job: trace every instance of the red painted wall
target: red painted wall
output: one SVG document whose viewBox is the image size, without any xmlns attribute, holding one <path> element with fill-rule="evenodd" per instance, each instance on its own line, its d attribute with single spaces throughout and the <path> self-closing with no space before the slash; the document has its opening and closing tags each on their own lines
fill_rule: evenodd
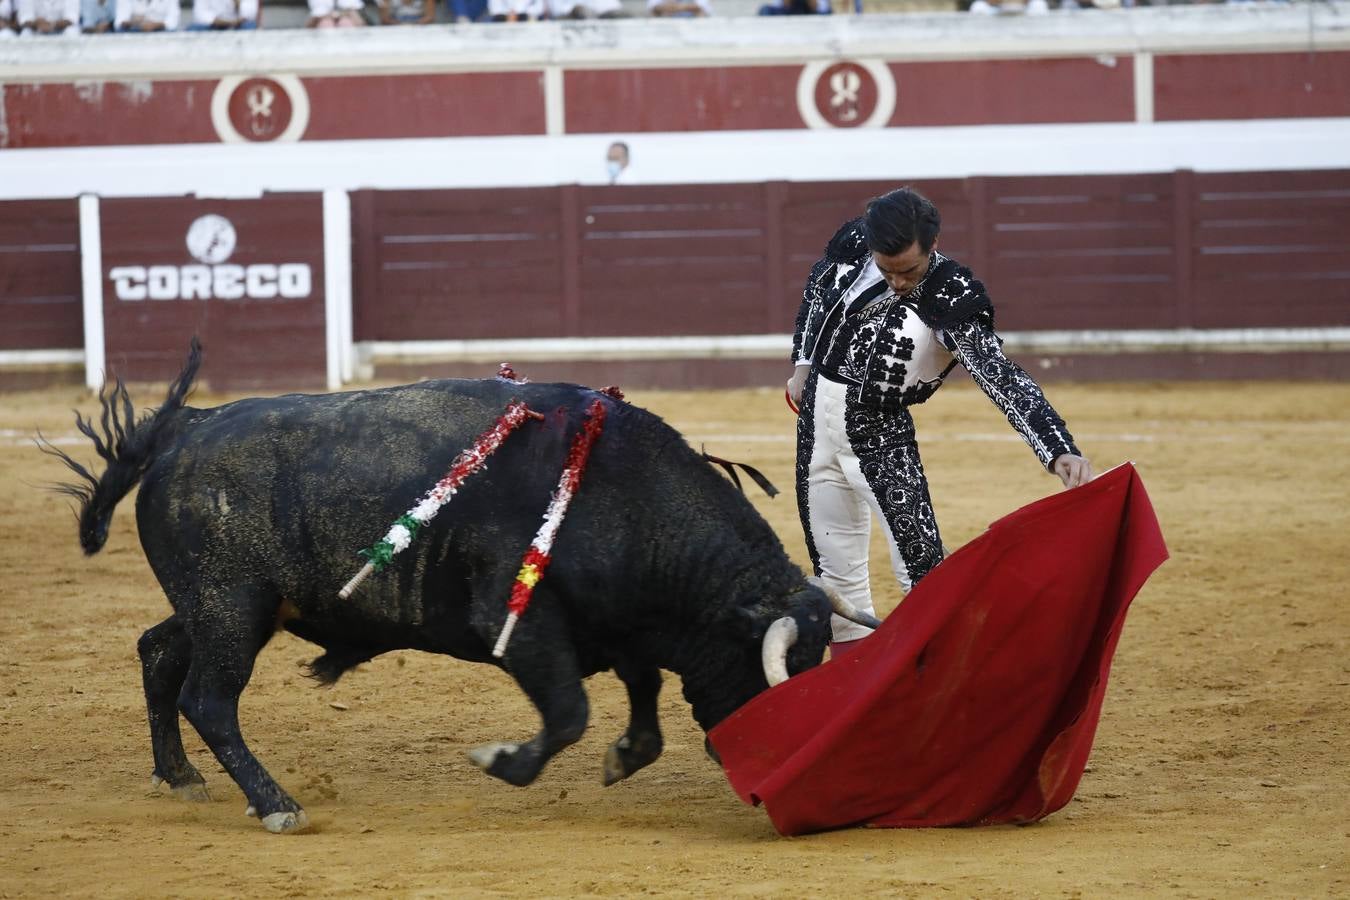
<svg viewBox="0 0 1350 900">
<path fill-rule="evenodd" d="M 11 84 L 0 86 L 0 99 L 3 103 L 8 136 L 0 147 L 20 148 L 27 147 L 96 146 L 215 142 L 218 138 L 210 119 L 210 102 L 216 81 L 86 82 L 79 83 Z"/>
<path fill-rule="evenodd" d="M 864 64 L 844 60 L 819 70 L 796 64 L 719 66 L 709 65 L 665 68 L 568 69 L 563 72 L 564 129 L 569 134 L 709 131 L 805 128 L 812 109 L 834 127 L 857 127 L 877 108 L 884 87 Z M 274 79 L 266 103 L 246 93 L 271 76 L 258 76 L 235 86 L 228 106 L 235 129 L 249 140 L 277 140 L 299 105 L 309 108 L 309 124 L 300 139 L 313 140 L 544 134 L 545 101 L 542 69 L 519 71 L 314 77 L 300 79 L 300 96 L 290 97 Z M 895 105 L 885 122 L 891 127 L 1133 121 L 1135 112 L 1132 56 L 890 63 L 879 69 L 882 81 L 893 80 Z M 216 142 L 220 139 L 210 111 L 218 80 L 13 84 L 0 87 L 8 133 L 0 147 L 37 147 Z M 1350 115 L 1350 51 L 1303 53 L 1160 54 L 1154 57 L 1155 115 L 1160 121 L 1271 118 Z M 807 113 L 798 107 L 798 83 L 807 72 Z"/>
<path fill-rule="evenodd" d="M 796 103 L 796 88 L 800 65 L 677 68 L 573 70 L 564 73 L 566 130 L 570 133 L 785 129 L 805 127 Z"/>
<path fill-rule="evenodd" d="M 1350 325 L 1350 170 L 1330 172 L 1199 174 L 1193 176 L 1191 223 L 1192 289 L 1188 300 L 1190 324 L 1200 328 L 1226 327 Z"/>
<path fill-rule="evenodd" d="M 984 248 L 981 275 L 995 300 L 1000 327 L 1011 330 L 1070 328 L 1171 328 L 1189 324 L 1179 319 L 1174 178 L 1171 174 L 1079 177 L 991 178 L 979 185 L 982 197 Z"/>
<path fill-rule="evenodd" d="M 0 323 L 0 350 L 75 349 L 83 346 L 81 263 L 78 200 L 17 201 L 0 202 Z"/>
<path fill-rule="evenodd" d="M 1030 124 L 1134 121 L 1133 57 L 1112 56 L 1107 64 L 1095 58 L 966 61 L 890 64 L 896 82 L 897 102 L 890 126 L 940 126 L 994 124 Z"/>
<path fill-rule="evenodd" d="M 500 191 L 364 192 L 355 207 L 355 339 L 404 340 L 548 336 L 637 336 L 776 333 L 791 330 L 804 278 L 835 229 L 894 183 L 772 183 L 752 185 L 621 186 Z M 979 178 L 916 183 L 943 211 L 942 251 L 970 265 L 991 291 L 1002 330 L 1336 326 L 1350 324 L 1350 169 L 1326 172 Z"/>
<path fill-rule="evenodd" d="M 354 303 L 353 328 L 358 340 L 472 339 L 510 333 L 521 338 L 565 334 L 561 302 L 562 234 L 560 191 L 555 188 L 409 191 L 361 191 L 353 194 L 353 293 L 369 300 Z"/>
<path fill-rule="evenodd" d="M 1155 117 L 1158 121 L 1312 117 L 1338 117 L 1350 115 L 1350 50 L 1288 53 L 1232 53 L 1228 54 L 1156 56 L 1154 61 Z"/>
<path fill-rule="evenodd" d="M 300 105 L 307 105 L 310 119 L 301 139 L 314 140 L 543 134 L 545 126 L 542 74 L 537 71 L 512 72 L 318 77 L 301 79 L 301 96 L 292 99 L 278 81 L 264 77 L 245 80 L 233 90 L 227 107 L 234 128 L 248 140 L 274 140 L 284 132 Z M 11 84 L 0 87 L 8 133 L 0 148 L 208 143 L 221 141 L 212 118 L 212 100 L 218 80 L 162 81 L 133 82 Z M 248 90 L 264 82 L 269 93 L 264 102 L 252 98 L 259 116 L 251 116 Z"/>
<path fill-rule="evenodd" d="M 303 78 L 312 112 L 305 140 L 360 139 L 374 137 L 453 137 L 544 134 L 545 117 L 542 73 L 535 71 L 507 72 Z"/>
</svg>

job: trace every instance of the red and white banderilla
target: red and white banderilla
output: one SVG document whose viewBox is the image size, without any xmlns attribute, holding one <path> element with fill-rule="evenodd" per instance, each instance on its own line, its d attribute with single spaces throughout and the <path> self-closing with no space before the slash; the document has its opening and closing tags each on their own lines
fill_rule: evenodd
<svg viewBox="0 0 1350 900">
<path fill-rule="evenodd" d="M 588 407 L 587 418 L 581 428 L 574 436 L 565 464 L 541 525 L 523 559 L 521 567 L 513 584 L 505 624 L 492 651 L 493 658 L 502 657 L 518 620 L 529 604 L 534 588 L 542 578 L 551 560 L 551 550 L 558 530 L 566 514 L 569 505 L 579 486 L 592 446 L 603 428 L 606 411 L 604 403 L 597 399 Z"/>
<path fill-rule="evenodd" d="M 428 523 L 453 496 L 467 478 L 484 467 L 488 457 L 498 449 L 506 438 L 528 418 L 542 420 L 545 416 L 530 409 L 522 402 L 513 399 L 494 425 L 480 435 L 470 447 L 460 453 L 452 463 L 448 472 L 423 498 L 420 502 L 397 520 L 381 541 L 359 553 L 369 560 L 362 569 L 351 578 L 339 592 L 339 598 L 347 599 L 372 572 L 380 571 L 391 562 L 393 556 L 409 546 L 419 530 Z"/>
</svg>

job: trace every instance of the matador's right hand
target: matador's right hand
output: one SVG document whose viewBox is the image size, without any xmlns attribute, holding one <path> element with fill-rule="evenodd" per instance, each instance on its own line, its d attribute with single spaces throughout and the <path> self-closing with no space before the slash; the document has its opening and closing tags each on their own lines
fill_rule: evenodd
<svg viewBox="0 0 1350 900">
<path fill-rule="evenodd" d="M 794 372 L 792 376 L 787 382 L 787 392 L 794 405 L 800 406 L 802 394 L 806 380 L 810 370 L 810 366 L 803 365 L 794 367 Z"/>
<path fill-rule="evenodd" d="M 1056 458 L 1053 463 L 1052 470 L 1061 480 L 1066 488 L 1070 488 L 1085 484 L 1093 479 L 1093 475 L 1090 463 L 1086 458 L 1073 454 L 1065 453 Z"/>
</svg>

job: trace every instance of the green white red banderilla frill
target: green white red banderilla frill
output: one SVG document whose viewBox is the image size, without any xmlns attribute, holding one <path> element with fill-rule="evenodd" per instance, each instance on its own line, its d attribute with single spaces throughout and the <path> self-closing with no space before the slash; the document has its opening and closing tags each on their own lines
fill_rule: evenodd
<svg viewBox="0 0 1350 900">
<path fill-rule="evenodd" d="M 551 560 L 551 551 L 555 538 L 569 505 L 579 486 L 592 446 L 602 430 L 605 417 L 605 407 L 603 401 L 595 400 L 588 409 L 587 419 L 574 437 L 556 489 L 545 512 L 543 522 L 524 557 L 509 598 L 507 619 L 491 654 L 496 658 L 502 657 L 517 622 L 529 604 L 534 588 L 542 578 Z"/>
<path fill-rule="evenodd" d="M 542 415 L 529 409 L 524 403 L 513 399 L 493 426 L 479 436 L 471 446 L 456 457 L 446 475 L 417 504 L 396 520 L 383 539 L 372 546 L 359 552 L 368 562 L 339 592 L 340 598 L 347 599 L 370 573 L 380 571 L 392 561 L 393 557 L 408 547 L 420 531 L 454 495 L 466 479 L 483 468 L 487 460 L 501 445 L 507 436 L 528 418 L 543 420 Z"/>
</svg>

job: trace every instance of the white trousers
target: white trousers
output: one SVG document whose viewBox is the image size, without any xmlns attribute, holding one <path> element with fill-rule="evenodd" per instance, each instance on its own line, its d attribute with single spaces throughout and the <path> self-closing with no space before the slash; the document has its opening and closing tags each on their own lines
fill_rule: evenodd
<svg viewBox="0 0 1350 900">
<path fill-rule="evenodd" d="M 822 581 L 863 612 L 874 613 L 869 577 L 871 521 L 874 516 L 886 533 L 894 575 L 906 592 L 912 584 L 898 545 L 873 490 L 867 482 L 847 434 L 845 420 L 846 386 L 818 377 L 815 388 L 813 444 L 807 470 L 808 515 L 810 531 L 817 553 Z M 848 641 L 868 636 L 871 630 L 837 616 L 831 617 L 834 641 Z"/>
</svg>

